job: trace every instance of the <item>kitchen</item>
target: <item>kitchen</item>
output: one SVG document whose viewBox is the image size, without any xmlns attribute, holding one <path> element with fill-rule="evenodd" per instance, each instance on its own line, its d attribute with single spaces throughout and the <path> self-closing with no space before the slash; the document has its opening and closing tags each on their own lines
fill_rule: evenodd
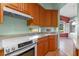
<svg viewBox="0 0 79 59">
<path fill-rule="evenodd" d="M 55 52 L 57 57 L 58 56 L 64 56 L 62 55 L 66 56 L 65 55 L 63 52 L 62 54 L 60 53 L 59 52 L 59 23 L 60 25 L 59 20 L 59 10 L 57 9 L 52 9 L 50 8 L 50 4 L 53 4 L 53 7 L 57 8 L 59 7 L 56 7 L 57 3 L 45 3 L 47 4 L 41 3 L 0 3 L 0 56 L 46 56 L 48 52 L 56 51 L 57 51 L 57 53 Z M 57 4 L 62 6 L 60 8 L 64 6 L 66 4 L 62 3 L 64 4 Z M 45 7 L 47 7 L 50 9 L 46 9 L 43 7 L 45 4 Z M 60 54 L 58 55 L 57 55 L 58 53 Z"/>
</svg>

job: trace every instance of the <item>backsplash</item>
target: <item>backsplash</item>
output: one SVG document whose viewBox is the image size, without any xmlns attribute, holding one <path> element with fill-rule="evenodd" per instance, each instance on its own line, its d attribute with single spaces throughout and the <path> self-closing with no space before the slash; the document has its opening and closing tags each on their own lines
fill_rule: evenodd
<svg viewBox="0 0 79 59">
<path fill-rule="evenodd" d="M 4 23 L 2 24 L 0 24 L 0 35 L 5 35 L 18 34 L 27 33 L 28 31 L 28 27 L 26 21 L 26 20 L 19 18 L 13 17 L 15 16 L 4 15 Z"/>
<path fill-rule="evenodd" d="M 41 27 L 41 32 L 56 32 L 57 30 L 57 28 L 53 27 Z"/>
<path fill-rule="evenodd" d="M 29 28 L 29 32 L 57 32 L 58 28 L 57 30 L 57 27 L 45 27 L 33 26 L 29 26 L 31 27 L 27 27 Z"/>
<path fill-rule="evenodd" d="M 39 26 L 30 26 L 28 27 L 29 31 L 30 32 L 40 32 L 41 30 Z"/>
</svg>

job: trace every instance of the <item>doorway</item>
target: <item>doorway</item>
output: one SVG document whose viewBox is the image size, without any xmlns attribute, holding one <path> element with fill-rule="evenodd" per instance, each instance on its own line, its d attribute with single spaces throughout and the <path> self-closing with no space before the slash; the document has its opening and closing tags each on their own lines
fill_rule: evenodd
<svg viewBox="0 0 79 59">
<path fill-rule="evenodd" d="M 60 31 L 60 34 L 59 34 L 60 37 L 59 37 L 59 41 L 60 43 L 59 43 L 59 49 L 60 49 L 60 51 L 61 51 L 66 54 L 67 56 L 73 56 L 74 55 L 74 48 L 76 47 L 74 46 L 74 39 L 76 39 L 76 36 L 73 37 L 72 35 L 74 35 L 75 34 L 75 30 L 73 28 L 74 32 L 71 32 L 72 29 L 70 28 L 74 26 L 71 26 L 72 25 L 71 22 L 73 20 L 76 18 L 76 15 L 77 15 L 77 4 L 74 3 L 69 3 L 63 6 L 63 7 L 60 9 L 59 13 L 60 13 L 60 24 L 59 24 L 59 31 Z M 73 38 L 75 38 L 73 39 Z M 73 33 L 73 34 L 72 33 Z M 72 34 L 72 35 L 71 34 Z"/>
</svg>

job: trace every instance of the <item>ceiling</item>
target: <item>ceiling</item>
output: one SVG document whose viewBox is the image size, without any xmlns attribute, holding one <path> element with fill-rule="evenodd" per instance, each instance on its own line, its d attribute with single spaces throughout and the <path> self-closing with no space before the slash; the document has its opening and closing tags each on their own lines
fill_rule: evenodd
<svg viewBox="0 0 79 59">
<path fill-rule="evenodd" d="M 46 9 L 53 10 L 60 10 L 60 15 L 67 16 L 68 17 L 72 17 L 77 16 L 77 4 L 73 3 L 40 3 L 40 5 Z"/>
<path fill-rule="evenodd" d="M 69 17 L 73 17 L 77 16 L 77 4 L 73 3 L 69 3 L 65 5 L 65 6 L 60 9 L 60 15 L 66 16 Z"/>
<path fill-rule="evenodd" d="M 45 9 L 49 9 L 58 10 L 62 8 L 66 3 L 41 3 L 39 4 L 45 8 Z"/>
</svg>

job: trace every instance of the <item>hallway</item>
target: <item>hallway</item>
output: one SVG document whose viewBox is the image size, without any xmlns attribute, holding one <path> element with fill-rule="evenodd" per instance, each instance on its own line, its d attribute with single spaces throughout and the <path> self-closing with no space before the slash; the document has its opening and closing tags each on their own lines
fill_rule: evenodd
<svg viewBox="0 0 79 59">
<path fill-rule="evenodd" d="M 74 49 L 74 45 L 72 39 L 71 39 L 67 37 L 60 37 L 60 50 L 64 52 L 65 54 L 69 56 L 73 56 Z"/>
</svg>

